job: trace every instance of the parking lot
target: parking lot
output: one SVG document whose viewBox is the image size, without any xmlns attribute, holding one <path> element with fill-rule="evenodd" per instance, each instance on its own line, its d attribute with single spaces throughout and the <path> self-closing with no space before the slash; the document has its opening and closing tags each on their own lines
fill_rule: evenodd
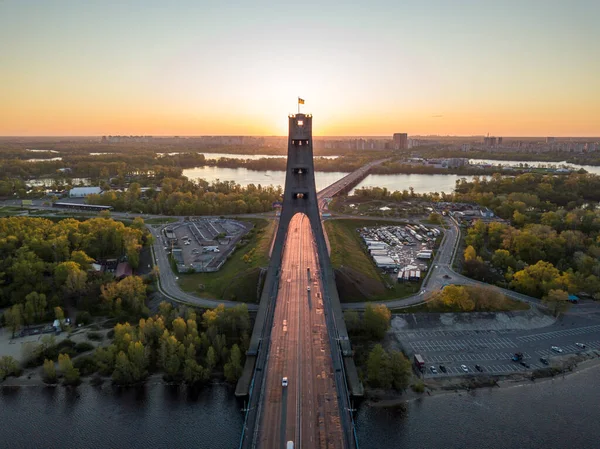
<svg viewBox="0 0 600 449">
<path fill-rule="evenodd" d="M 217 271 L 234 249 L 236 244 L 253 226 L 249 223 L 226 219 L 199 219 L 182 223 L 165 229 L 164 236 L 165 251 L 171 251 L 179 272 L 186 272 L 192 270 L 196 272 L 208 272 Z"/>
<path fill-rule="evenodd" d="M 539 329 L 527 331 L 519 330 L 492 331 L 428 330 L 412 330 L 405 332 L 396 332 L 396 337 L 409 355 L 420 354 L 425 364 L 424 378 L 432 378 L 442 376 L 471 375 L 480 373 L 474 366 L 479 366 L 483 374 L 504 375 L 519 372 L 524 372 L 546 367 L 541 358 L 547 359 L 550 366 L 562 356 L 586 352 L 600 357 L 600 325 L 589 325 L 563 329 L 549 330 Z M 518 352 L 522 353 L 522 363 L 511 361 L 513 355 Z M 432 365 L 437 370 L 436 374 L 431 371 Z M 440 364 L 446 369 L 445 374 L 440 368 Z M 468 371 L 464 371 L 460 365 L 465 365 Z M 554 345 L 557 349 L 553 350 Z"/>
<path fill-rule="evenodd" d="M 377 267 L 392 273 L 398 273 L 398 277 L 406 272 L 405 281 L 419 281 L 427 269 L 429 261 L 433 259 L 433 249 L 437 238 L 441 236 L 441 232 L 436 228 L 413 224 L 409 225 L 366 227 L 358 230 L 366 246 L 369 253 Z"/>
</svg>

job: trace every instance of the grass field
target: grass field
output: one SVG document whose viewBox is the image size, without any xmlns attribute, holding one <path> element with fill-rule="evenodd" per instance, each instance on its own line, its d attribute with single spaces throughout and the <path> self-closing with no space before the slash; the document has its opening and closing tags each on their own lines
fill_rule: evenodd
<svg viewBox="0 0 600 449">
<path fill-rule="evenodd" d="M 226 300 L 235 300 L 245 302 L 257 302 L 257 285 L 260 278 L 260 268 L 268 265 L 270 248 L 275 228 L 275 221 L 271 220 L 243 218 L 239 220 L 253 223 L 254 227 L 245 237 L 246 243 L 242 245 L 238 244 L 238 248 L 220 270 L 214 273 L 203 273 L 181 274 L 179 282 L 182 290 L 199 294 L 205 297 Z"/>
<path fill-rule="evenodd" d="M 356 228 L 384 225 L 397 225 L 397 222 L 365 220 L 342 219 L 324 221 L 331 248 L 331 261 L 334 269 L 338 270 L 336 281 L 342 302 L 375 301 L 407 297 L 419 291 L 420 283 L 411 283 L 401 284 L 396 282 L 389 276 L 383 275 L 375 265 L 363 246 Z M 343 285 L 349 282 L 354 285 Z"/>
</svg>

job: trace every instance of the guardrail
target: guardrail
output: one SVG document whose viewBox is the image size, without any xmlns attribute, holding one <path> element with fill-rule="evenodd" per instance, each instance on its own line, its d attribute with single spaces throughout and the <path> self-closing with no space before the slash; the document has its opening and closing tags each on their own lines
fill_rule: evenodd
<svg viewBox="0 0 600 449">
<path fill-rule="evenodd" d="M 350 423 L 343 424 L 346 429 L 349 424 L 350 428 L 354 447 L 358 449 L 358 441 L 356 437 L 356 427 L 350 405 L 351 404 L 349 390 L 344 362 L 344 356 L 340 343 L 339 333 L 336 321 L 331 308 L 331 297 L 329 293 L 329 287 L 325 278 L 326 274 L 323 265 L 319 271 L 321 275 L 322 286 L 323 286 L 324 299 L 327 298 L 324 304 L 326 306 L 324 311 L 326 319 L 329 323 L 327 326 L 330 343 L 332 350 L 331 356 L 334 369 L 335 371 L 335 362 L 333 354 L 335 354 L 340 368 L 340 374 L 343 380 L 345 390 L 341 393 L 339 384 L 336 380 L 336 387 L 339 397 L 345 397 L 345 403 L 341 405 L 341 418 L 343 423 L 347 422 L 347 414 L 350 418 Z M 317 254 L 319 254 L 319 246 L 315 243 Z M 348 444 L 352 445 L 352 441 L 348 441 Z"/>
</svg>

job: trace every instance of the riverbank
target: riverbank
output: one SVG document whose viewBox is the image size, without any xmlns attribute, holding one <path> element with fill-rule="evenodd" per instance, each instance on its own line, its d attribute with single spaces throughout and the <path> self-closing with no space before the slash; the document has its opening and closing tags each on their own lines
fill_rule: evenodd
<svg viewBox="0 0 600 449">
<path fill-rule="evenodd" d="M 364 393 L 366 398 L 365 405 L 369 407 L 384 408 L 392 408 L 401 407 L 405 404 L 422 398 L 444 395 L 459 395 L 477 389 L 503 389 L 543 383 L 558 378 L 563 378 L 592 369 L 600 370 L 600 354 L 595 351 L 589 351 L 578 355 L 562 356 L 553 360 L 550 366 L 546 369 L 508 375 L 492 375 L 458 376 L 433 379 L 427 379 L 424 383 L 424 393 L 418 393 L 408 389 L 403 393 L 397 394 L 380 390 L 368 390 Z M 416 383 L 420 381 L 415 378 Z"/>
</svg>

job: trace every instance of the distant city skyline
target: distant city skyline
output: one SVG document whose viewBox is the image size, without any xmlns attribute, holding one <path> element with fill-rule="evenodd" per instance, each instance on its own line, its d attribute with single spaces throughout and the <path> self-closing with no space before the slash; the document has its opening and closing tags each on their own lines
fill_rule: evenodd
<svg viewBox="0 0 600 449">
<path fill-rule="evenodd" d="M 379 137 L 405 131 L 410 136 L 516 136 L 595 137 L 600 135 L 600 58 L 595 57 L 600 39 L 600 2 L 589 0 L 472 1 L 456 2 L 433 0 L 411 4 L 389 0 L 355 4 L 329 0 L 297 2 L 238 1 L 235 5 L 193 0 L 136 2 L 55 0 L 3 0 L 0 9 L 0 136 L 205 135 L 281 136 L 287 134 L 287 114 L 295 112 L 298 95 L 307 101 L 302 110 L 315 115 L 314 136 Z"/>
</svg>

